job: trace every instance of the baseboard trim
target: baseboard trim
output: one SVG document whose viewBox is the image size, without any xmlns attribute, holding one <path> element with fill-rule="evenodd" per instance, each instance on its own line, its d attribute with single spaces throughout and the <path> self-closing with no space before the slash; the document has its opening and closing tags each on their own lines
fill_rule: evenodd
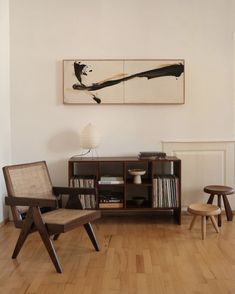
<svg viewBox="0 0 235 294">
<path fill-rule="evenodd" d="M 9 222 L 9 218 L 4 219 L 1 223 L 0 221 L 0 227 L 4 226 L 5 224 Z"/>
</svg>

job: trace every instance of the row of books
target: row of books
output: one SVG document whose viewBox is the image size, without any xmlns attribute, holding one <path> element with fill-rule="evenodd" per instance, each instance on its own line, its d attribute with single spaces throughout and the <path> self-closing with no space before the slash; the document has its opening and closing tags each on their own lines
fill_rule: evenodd
<svg viewBox="0 0 235 294">
<path fill-rule="evenodd" d="M 73 187 L 81 187 L 86 188 L 84 187 L 89 188 L 94 187 L 95 183 L 95 177 L 93 176 L 74 176 L 70 178 L 70 186 Z"/>
<path fill-rule="evenodd" d="M 93 188 L 95 185 L 95 178 L 92 176 L 87 176 L 81 177 L 75 176 L 70 178 L 70 187 L 90 188 Z M 78 196 L 83 207 L 84 208 L 96 208 L 96 199 L 94 194 L 86 195 L 82 194 L 78 195 Z"/>
<path fill-rule="evenodd" d="M 157 176 L 157 177 L 153 179 L 153 207 L 156 208 L 175 208 L 179 207 L 179 178 L 173 175 L 170 175 L 166 176 Z"/>
<path fill-rule="evenodd" d="M 70 186 L 73 187 L 94 187 L 95 183 L 95 176 L 75 176 L 70 178 Z M 101 176 L 99 182 L 98 180 L 98 184 L 124 184 L 124 178 L 120 176 Z"/>
</svg>

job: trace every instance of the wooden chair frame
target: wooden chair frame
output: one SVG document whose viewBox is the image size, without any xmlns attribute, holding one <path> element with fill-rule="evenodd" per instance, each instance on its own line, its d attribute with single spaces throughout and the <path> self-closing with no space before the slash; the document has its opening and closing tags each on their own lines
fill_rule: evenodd
<svg viewBox="0 0 235 294">
<path fill-rule="evenodd" d="M 45 166 L 50 184 L 51 181 L 45 161 L 4 167 L 3 171 L 8 193 L 8 197 L 5 197 L 5 203 L 11 207 L 15 227 L 21 230 L 12 255 L 13 260 L 17 257 L 28 235 L 34 232 L 38 231 L 51 259 L 58 273 L 62 273 L 62 269 L 60 264 L 52 241 L 50 236 L 54 236 L 55 241 L 61 233 L 65 233 L 81 225 L 83 225 L 96 251 L 100 250 L 97 240 L 90 222 L 100 217 L 101 215 L 100 211 L 94 210 L 84 210 L 78 197 L 78 195 L 82 194 L 86 195 L 91 194 L 97 194 L 96 188 L 82 188 L 60 187 L 52 187 L 52 195 L 55 195 L 54 199 L 51 197 L 27 197 L 12 195 L 12 185 L 9 170 L 12 168 L 20 168 L 40 164 Z M 58 198 L 62 195 L 69 195 L 69 197 L 65 208 L 58 208 L 61 198 Z M 25 219 L 22 219 L 21 215 L 17 209 L 17 206 L 28 206 L 28 208 Z M 52 211 L 41 213 L 40 207 L 52 208 Z M 57 219 L 61 216 L 61 222 Z M 52 217 L 56 214 L 56 218 Z"/>
</svg>

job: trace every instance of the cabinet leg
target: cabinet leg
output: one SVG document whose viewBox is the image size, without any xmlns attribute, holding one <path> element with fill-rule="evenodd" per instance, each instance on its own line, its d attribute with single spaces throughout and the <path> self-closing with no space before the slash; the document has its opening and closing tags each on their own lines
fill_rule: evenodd
<svg viewBox="0 0 235 294">
<path fill-rule="evenodd" d="M 178 207 L 177 209 L 174 209 L 173 212 L 174 219 L 176 220 L 179 225 L 181 225 L 181 211 Z"/>
</svg>

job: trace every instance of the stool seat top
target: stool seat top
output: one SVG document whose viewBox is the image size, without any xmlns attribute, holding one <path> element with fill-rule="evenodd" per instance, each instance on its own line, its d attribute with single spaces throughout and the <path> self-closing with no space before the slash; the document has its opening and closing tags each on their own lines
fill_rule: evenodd
<svg viewBox="0 0 235 294">
<path fill-rule="evenodd" d="M 221 209 L 218 206 L 210 204 L 202 203 L 196 203 L 194 204 L 190 204 L 188 207 L 188 212 L 192 213 L 193 214 L 204 216 L 208 216 L 217 215 L 221 213 Z"/>
<path fill-rule="evenodd" d="M 234 189 L 232 187 L 221 185 L 210 185 L 205 187 L 204 188 L 204 192 L 211 194 L 220 195 L 227 195 L 232 194 L 234 193 Z"/>
</svg>

